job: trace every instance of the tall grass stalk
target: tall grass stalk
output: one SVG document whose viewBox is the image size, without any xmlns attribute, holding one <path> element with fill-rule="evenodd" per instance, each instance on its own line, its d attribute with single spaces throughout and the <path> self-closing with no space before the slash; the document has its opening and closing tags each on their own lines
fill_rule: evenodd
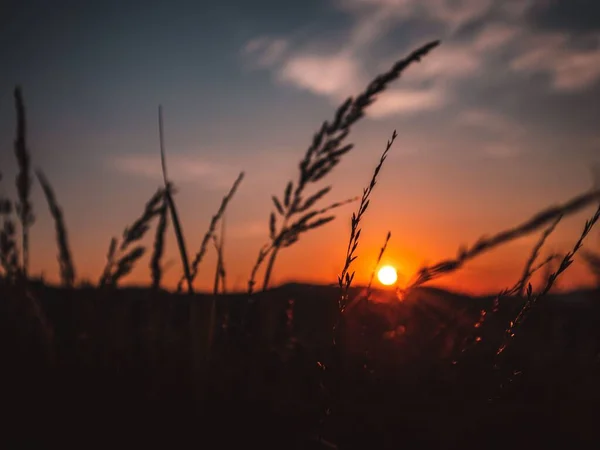
<svg viewBox="0 0 600 450">
<path fill-rule="evenodd" d="M 244 172 L 240 172 L 229 191 L 222 200 L 221 204 L 216 214 L 212 218 L 207 231 L 204 236 L 199 249 L 191 265 L 191 278 L 193 282 L 198 275 L 198 268 L 207 250 L 208 245 L 215 234 L 216 227 L 223 216 L 229 203 L 239 187 L 245 175 Z M 181 278 L 178 284 L 178 291 L 180 291 L 184 278 Z"/>
<path fill-rule="evenodd" d="M 48 180 L 39 169 L 36 174 L 44 193 L 49 206 L 50 211 L 55 223 L 57 245 L 59 250 L 58 258 L 61 278 L 63 286 L 71 288 L 74 285 L 76 274 L 68 242 L 67 232 L 62 210 L 58 204 L 52 188 Z"/>
<path fill-rule="evenodd" d="M 163 199 L 159 212 L 159 221 L 156 229 L 152 256 L 150 266 L 152 277 L 152 288 L 155 290 L 159 289 L 162 277 L 163 271 L 161 264 L 161 260 L 164 253 L 166 231 L 168 224 L 168 204 L 167 204 L 166 195 Z"/>
<path fill-rule="evenodd" d="M 370 184 L 364 188 L 358 211 L 352 214 L 350 235 L 344 265 L 340 275 L 338 277 L 338 284 L 341 291 L 338 304 L 339 314 L 344 314 L 348 301 L 348 293 L 356 272 L 349 273 L 352 262 L 358 257 L 355 253 L 359 243 L 360 234 L 362 229 L 359 228 L 360 222 L 368 207 L 370 202 L 370 196 L 377 182 L 377 178 L 390 149 L 397 137 L 396 129 L 394 130 L 391 139 L 387 141 L 386 147 L 374 172 Z"/>
<path fill-rule="evenodd" d="M 223 216 L 221 233 L 219 237 L 215 235 L 212 236 L 213 243 L 217 254 L 217 259 L 213 289 L 213 294 L 218 295 L 220 290 L 222 294 L 226 293 L 226 274 L 224 262 L 224 229 L 225 221 Z"/>
<path fill-rule="evenodd" d="M 539 255 L 539 253 L 545 243 L 547 239 L 552 233 L 555 229 L 561 220 L 563 216 L 559 215 L 553 223 L 541 234 L 540 238 L 536 244 L 533 248 L 524 268 L 522 276 L 518 283 L 517 294 L 518 296 L 522 296 L 531 277 L 533 264 L 534 264 Z"/>
<path fill-rule="evenodd" d="M 193 280 L 191 274 L 187 251 L 184 236 L 174 200 L 172 194 L 172 190 L 171 185 L 168 180 L 167 174 L 165 150 L 162 106 L 159 105 L 158 113 L 159 129 L 159 138 L 162 170 L 165 189 L 165 197 L 168 208 L 171 214 L 171 218 L 177 241 L 184 272 L 188 287 L 188 293 L 193 293 Z"/>
<path fill-rule="evenodd" d="M 372 272 L 371 273 L 367 287 L 366 295 L 364 300 L 368 301 L 372 292 L 372 285 L 375 275 L 380 264 L 383 256 L 386 250 L 388 244 L 391 237 L 391 231 L 388 231 L 386 238 L 382 247 L 380 250 L 379 254 Z"/>
<path fill-rule="evenodd" d="M 271 214 L 269 223 L 271 243 L 260 249 L 256 265 L 260 266 L 269 255 L 264 277 L 262 289 L 267 290 L 278 252 L 296 242 L 302 233 L 320 226 L 332 220 L 334 216 L 323 218 L 317 218 L 317 212 L 306 213 L 318 201 L 330 191 L 331 186 L 325 187 L 304 200 L 305 190 L 322 179 L 335 168 L 343 156 L 353 148 L 353 144 L 344 144 L 353 125 L 364 116 L 368 106 L 376 100 L 376 96 L 387 88 L 390 83 L 398 78 L 405 69 L 413 63 L 418 62 L 432 50 L 439 45 L 439 41 L 433 41 L 415 50 L 405 58 L 395 63 L 391 69 L 375 78 L 362 93 L 355 98 L 350 97 L 339 107 L 331 124 L 325 121 L 317 132 L 299 165 L 299 175 L 297 181 L 290 180 L 285 187 L 282 198 L 272 197 L 275 209 Z M 253 291 L 254 277 L 258 268 L 252 272 L 248 291 Z M 307 217 L 317 220 L 309 224 Z M 301 217 L 294 222 L 294 217 Z"/>
<path fill-rule="evenodd" d="M 540 212 L 522 224 L 496 234 L 491 237 L 481 237 L 471 248 L 461 248 L 456 258 L 442 261 L 433 265 L 424 267 L 419 270 L 413 282 L 403 289 L 398 289 L 398 293 L 401 297 L 413 289 L 442 276 L 452 273 L 461 268 L 467 262 L 493 249 L 538 230 L 544 226 L 555 221 L 560 217 L 564 217 L 578 212 L 600 200 L 600 190 L 595 190 L 579 195 L 561 205 L 548 208 Z"/>
<path fill-rule="evenodd" d="M 536 294 L 533 293 L 532 285 L 529 283 L 527 290 L 527 299 L 515 318 L 509 325 L 505 333 L 504 343 L 500 346 L 497 352 L 498 355 L 504 352 L 507 347 L 509 342 L 514 338 L 517 328 L 521 326 L 530 311 L 540 299 L 547 295 L 554 285 L 559 276 L 568 269 L 569 266 L 573 263 L 575 254 L 579 251 L 582 246 L 584 241 L 594 226 L 600 218 L 600 204 L 594 215 L 586 222 L 579 238 L 571 250 L 565 254 L 557 270 L 550 274 L 544 287 Z"/>
<path fill-rule="evenodd" d="M 14 282 L 19 272 L 19 254 L 16 239 L 16 227 L 12 217 L 13 213 L 13 204 L 11 200 L 0 194 L 0 266 L 2 269 L 5 280 L 9 282 Z M 0 172 L 0 182 L 2 179 L 2 175 Z"/>
<path fill-rule="evenodd" d="M 35 219 L 33 213 L 33 209 L 30 198 L 32 182 L 30 157 L 26 139 L 26 132 L 27 128 L 25 107 L 21 89 L 18 85 L 14 90 L 14 96 L 17 121 L 14 149 L 19 169 L 16 179 L 16 185 L 18 197 L 18 202 L 16 205 L 16 211 L 22 227 L 22 273 L 27 279 L 29 264 L 29 230 Z"/>
<path fill-rule="evenodd" d="M 338 277 L 338 284 L 341 291 L 338 302 L 338 307 L 332 332 L 332 352 L 331 359 L 327 364 L 317 363 L 322 372 L 328 371 L 330 378 L 328 384 L 324 379 L 321 384 L 323 394 L 330 403 L 321 419 L 320 424 L 323 428 L 326 418 L 341 400 L 340 384 L 343 371 L 342 365 L 343 361 L 342 357 L 341 340 L 344 334 L 343 327 L 349 289 L 354 277 L 354 272 L 350 275 L 349 270 L 352 263 L 358 256 L 354 254 L 357 249 L 361 232 L 359 226 L 362 218 L 369 206 L 371 193 L 376 185 L 378 176 L 389 151 L 397 136 L 395 129 L 391 139 L 387 141 L 386 147 L 380 158 L 379 162 L 375 169 L 370 182 L 363 192 L 357 212 L 352 214 L 350 236 L 344 266 L 341 273 Z M 318 440 L 322 441 L 322 436 L 318 435 Z M 386 243 L 391 235 L 389 232 Z"/>
<path fill-rule="evenodd" d="M 135 263 L 145 254 L 145 248 L 139 244 L 129 251 L 129 249 L 143 238 L 148 230 L 153 219 L 161 214 L 161 206 L 164 201 L 166 193 L 164 189 L 160 188 L 147 203 L 143 213 L 130 227 L 126 227 L 123 233 L 120 245 L 118 245 L 117 239 L 112 237 L 107 255 L 107 261 L 102 275 L 99 282 L 99 286 L 116 286 L 119 280 L 131 272 Z"/>
</svg>

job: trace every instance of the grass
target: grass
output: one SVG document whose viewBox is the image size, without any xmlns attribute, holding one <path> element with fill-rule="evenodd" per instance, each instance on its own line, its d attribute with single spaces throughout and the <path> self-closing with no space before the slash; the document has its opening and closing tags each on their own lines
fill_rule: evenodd
<svg viewBox="0 0 600 450">
<path fill-rule="evenodd" d="M 407 288 L 393 292 L 372 289 L 373 273 L 366 291 L 353 286 L 352 264 L 358 256 L 362 221 L 386 158 L 398 135 L 394 131 L 361 197 L 320 206 L 333 186 L 318 187 L 353 147 L 347 141 L 352 127 L 390 83 L 440 44 L 436 40 L 416 50 L 339 107 L 331 123 L 324 121 L 300 162 L 298 178 L 287 183 L 281 196 L 272 196 L 273 208 L 268 221 L 270 240 L 260 250 L 244 294 L 226 293 L 225 214 L 244 177 L 242 171 L 223 199 L 191 263 L 176 207 L 174 182 L 168 178 L 162 112 L 159 106 L 159 136 L 163 183 L 149 199 L 139 217 L 109 244 L 105 267 L 96 286 L 78 287 L 64 213 L 48 179 L 39 169 L 36 174 L 55 224 L 61 287 L 51 287 L 32 277 L 28 271 L 30 230 L 33 223 L 31 160 L 26 139 L 26 113 L 21 88 L 15 88 L 17 180 L 17 202 L 0 195 L 0 352 L 8 382 L 1 384 L 14 423 L 57 430 L 67 422 L 71 428 L 91 429 L 98 437 L 103 427 L 123 425 L 139 441 L 152 438 L 161 430 L 169 430 L 171 440 L 182 433 L 201 443 L 214 443 L 227 448 L 255 443 L 263 448 L 391 448 L 430 445 L 469 448 L 494 443 L 501 423 L 505 434 L 526 432 L 542 441 L 550 420 L 592 439 L 596 425 L 584 425 L 600 396 L 596 378 L 600 353 L 599 302 L 589 303 L 584 314 L 576 305 L 558 303 L 550 290 L 569 267 L 600 217 L 600 207 L 585 225 L 571 251 L 538 261 L 545 243 L 563 218 L 600 201 L 598 187 L 557 206 L 547 208 L 524 222 L 459 250 L 456 257 L 421 268 Z M 299 241 L 301 236 L 334 220 L 333 209 L 359 200 L 350 222 L 348 245 L 337 288 L 290 286 L 268 290 L 278 253 Z M 469 261 L 518 238 L 541 231 L 517 283 L 493 298 L 474 299 L 425 289 L 427 283 L 460 269 Z M 183 271 L 176 294 L 160 289 L 169 220 L 177 240 Z M 150 262 L 150 289 L 120 289 L 119 285 L 147 251 L 142 241 L 155 226 Z M 196 294 L 193 285 L 211 243 L 218 254 L 212 295 Z M 573 339 L 556 331 L 563 328 L 571 333 L 585 332 L 577 347 L 582 359 L 563 349 Z M 543 268 L 550 270 L 537 291 L 530 283 L 532 275 Z M 258 274 L 265 264 L 261 292 L 255 292 Z M 54 418 L 59 405 L 71 411 L 66 417 Z M 388 233 L 377 259 L 378 266 L 390 238 Z M 387 302 L 369 302 L 370 296 L 387 297 Z M 552 418 L 539 413 L 551 407 Z M 587 293 L 597 300 L 600 291 Z M 496 395 L 492 407 L 487 399 Z"/>
</svg>

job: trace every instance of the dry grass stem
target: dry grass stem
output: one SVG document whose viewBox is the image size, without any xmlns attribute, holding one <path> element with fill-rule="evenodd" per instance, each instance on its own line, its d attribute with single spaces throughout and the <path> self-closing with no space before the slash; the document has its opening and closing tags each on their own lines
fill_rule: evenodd
<svg viewBox="0 0 600 450">
<path fill-rule="evenodd" d="M 578 212 L 600 199 L 600 190 L 595 190 L 577 196 L 562 205 L 551 207 L 537 214 L 527 221 L 513 228 L 501 232 L 491 237 L 482 237 L 470 248 L 460 249 L 458 255 L 455 259 L 445 260 L 434 265 L 425 267 L 419 270 L 415 280 L 407 288 L 398 291 L 401 295 L 436 278 L 454 272 L 460 268 L 467 262 L 484 253 L 537 230 L 549 223 L 556 221 L 558 217 L 564 217 Z"/>
<path fill-rule="evenodd" d="M 351 223 L 351 231 L 346 254 L 345 263 L 341 273 L 338 277 L 338 282 L 341 292 L 338 306 L 340 314 L 344 313 L 348 300 L 348 292 L 356 272 L 349 273 L 350 267 L 353 261 L 358 257 L 354 254 L 358 246 L 361 230 L 359 227 L 360 222 L 370 203 L 370 196 L 376 184 L 377 178 L 389 151 L 397 136 L 395 129 L 391 138 L 387 143 L 386 147 L 374 172 L 370 183 L 368 187 L 364 188 L 358 211 L 352 214 Z"/>
<path fill-rule="evenodd" d="M 374 279 L 377 270 L 381 262 L 383 255 L 384 254 L 388 244 L 391 237 L 391 233 L 392 232 L 388 231 L 386 238 L 377 258 L 376 263 L 371 273 L 367 287 L 366 297 L 365 298 L 367 302 L 370 297 L 372 287 L 372 283 Z"/>
<path fill-rule="evenodd" d="M 216 235 L 213 235 L 212 238 L 215 249 L 217 253 L 217 259 L 215 275 L 214 283 L 213 288 L 213 294 L 218 296 L 220 288 L 222 294 L 226 293 L 226 285 L 225 280 L 226 274 L 224 266 L 223 257 L 223 249 L 222 240 L 219 240 Z"/>
<path fill-rule="evenodd" d="M 527 299 L 514 320 L 509 325 L 505 333 L 504 343 L 500 347 L 497 352 L 498 355 L 505 351 L 511 339 L 515 336 L 515 332 L 519 326 L 523 323 L 533 306 L 551 290 L 559 276 L 573 263 L 575 255 L 583 245 L 583 242 L 589 233 L 600 218 L 600 204 L 595 213 L 585 224 L 582 233 L 572 249 L 563 258 L 557 270 L 550 274 L 545 285 L 538 294 L 534 294 L 531 284 L 528 285 L 527 292 Z"/>
<path fill-rule="evenodd" d="M 184 272 L 184 275 L 187 281 L 189 293 L 193 293 L 192 279 L 184 236 L 176 207 L 172 194 L 172 189 L 167 177 L 166 160 L 165 151 L 162 106 L 159 105 L 158 115 L 159 123 L 159 137 L 161 161 L 166 201 L 171 217 L 177 241 Z"/>
<path fill-rule="evenodd" d="M 236 179 L 227 195 L 223 198 L 220 206 L 216 214 L 212 218 L 208 230 L 204 236 L 199 250 L 194 259 L 191 266 L 191 276 L 192 282 L 197 277 L 199 265 L 203 258 L 207 250 L 208 245 L 215 232 L 216 227 L 225 212 L 227 207 L 237 190 L 244 177 L 244 172 L 241 172 Z M 183 279 L 180 279 L 178 286 L 178 292 L 181 288 Z"/>
<path fill-rule="evenodd" d="M 0 194 L 0 265 L 3 270 L 4 278 L 10 282 L 14 282 L 19 272 L 19 266 L 18 249 L 16 239 L 16 228 L 15 223 L 12 217 L 13 212 L 13 205 L 11 201 Z M 0 173 L 0 180 L 3 178 Z"/>
<path fill-rule="evenodd" d="M 29 230 L 34 221 L 33 209 L 30 199 L 32 182 L 30 157 L 26 141 L 26 112 L 21 89 L 18 85 L 14 91 L 15 106 L 17 119 L 16 134 L 16 138 L 14 144 L 14 149 L 19 169 L 19 172 L 16 178 L 16 185 L 18 197 L 18 202 L 16 205 L 16 211 L 22 227 L 22 271 L 24 276 L 27 277 L 29 264 Z"/>
<path fill-rule="evenodd" d="M 543 232 L 535 246 L 534 246 L 530 255 L 527 261 L 521 278 L 518 283 L 517 295 L 522 296 L 525 290 L 527 284 L 531 276 L 532 270 L 531 272 L 532 267 L 539 255 L 540 251 L 547 239 L 562 219 L 562 215 L 559 215 L 553 223 Z"/>
<path fill-rule="evenodd" d="M 152 277 L 152 289 L 159 289 L 163 273 L 163 269 L 161 266 L 161 262 L 164 252 L 164 246 L 167 226 L 168 224 L 168 208 L 166 196 L 163 199 L 159 214 L 159 221 L 156 230 L 153 249 L 153 252 L 150 265 Z"/>
<path fill-rule="evenodd" d="M 126 227 L 121 240 L 121 244 L 117 246 L 117 239 L 112 238 L 107 256 L 107 262 L 104 270 L 99 282 L 100 286 L 110 285 L 115 286 L 121 278 L 130 273 L 135 263 L 142 257 L 145 252 L 145 248 L 141 246 L 137 246 L 128 252 L 126 252 L 131 246 L 142 239 L 148 230 L 151 222 L 155 217 L 160 215 L 165 196 L 168 191 L 160 188 L 148 202 L 142 215 L 135 221 L 131 227 Z"/>
<path fill-rule="evenodd" d="M 62 283 L 66 287 L 73 287 L 75 280 L 75 269 L 68 243 L 67 232 L 62 211 L 56 200 L 52 187 L 42 172 L 39 169 L 36 174 L 44 193 L 49 206 L 50 211 L 55 223 L 57 245 L 59 250 L 58 258 Z"/>
<path fill-rule="evenodd" d="M 263 291 L 268 288 L 272 272 L 278 252 L 298 240 L 300 231 L 293 231 L 289 223 L 295 217 L 307 211 L 330 191 L 331 186 L 325 187 L 305 199 L 305 190 L 311 185 L 321 180 L 337 166 L 343 156 L 353 148 L 353 144 L 345 144 L 345 140 L 350 132 L 352 125 L 365 115 L 366 108 L 376 100 L 376 96 L 387 88 L 390 83 L 399 77 L 404 70 L 413 63 L 418 62 L 432 50 L 439 45 L 439 41 L 433 41 L 419 48 L 403 59 L 395 63 L 390 70 L 376 77 L 361 94 L 354 98 L 350 97 L 338 108 L 332 123 L 325 121 L 314 137 L 299 165 L 299 175 L 297 181 L 288 181 L 281 198 L 272 196 L 275 211 L 271 213 L 269 222 L 271 245 L 261 248 L 256 263 L 260 265 L 269 256 L 263 282 Z M 316 228 L 332 220 L 334 216 L 330 218 L 321 218 L 303 231 Z M 267 255 L 263 255 L 264 248 L 268 248 Z M 248 284 L 254 283 L 253 276 Z M 280 222 L 279 229 L 276 222 Z"/>
<path fill-rule="evenodd" d="M 267 256 L 274 258 L 273 252 L 277 251 L 278 246 L 282 248 L 288 247 L 298 241 L 300 234 L 323 225 L 333 220 L 335 216 L 318 217 L 324 215 L 330 211 L 354 202 L 358 200 L 358 196 L 342 201 L 336 202 L 320 209 L 315 210 L 302 216 L 291 225 L 286 227 L 279 232 L 279 237 L 277 237 L 276 224 L 276 218 L 274 213 L 271 214 L 270 229 L 271 242 L 263 246 L 259 252 L 257 260 L 252 269 L 250 278 L 248 284 L 248 294 L 252 295 L 254 291 L 256 276 L 261 265 Z M 272 267 L 272 263 L 268 266 Z M 313 221 L 309 223 L 313 219 Z"/>
</svg>

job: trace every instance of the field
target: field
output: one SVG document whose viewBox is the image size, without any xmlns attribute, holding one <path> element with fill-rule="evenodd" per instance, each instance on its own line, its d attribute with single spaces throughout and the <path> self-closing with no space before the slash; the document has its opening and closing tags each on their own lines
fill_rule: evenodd
<svg viewBox="0 0 600 450">
<path fill-rule="evenodd" d="M 273 196 L 273 211 L 268 220 L 270 241 L 260 250 L 245 293 L 225 293 L 226 263 L 223 258 L 223 215 L 244 176 L 242 172 L 221 204 L 195 256 L 188 251 L 176 207 L 174 182 L 167 176 L 167 153 L 163 140 L 161 108 L 159 118 L 163 184 L 149 200 L 141 216 L 110 243 L 105 268 L 97 283 L 81 283 L 73 265 L 65 220 L 50 182 L 41 171 L 36 172 L 55 223 L 61 284 L 53 287 L 29 272 L 29 233 L 35 221 L 30 196 L 33 177 L 27 143 L 25 105 L 20 87 L 15 88 L 17 180 L 17 201 L 0 197 L 0 339 L 3 419 L 1 437 L 11 443 L 46 445 L 53 441 L 87 447 L 100 444 L 146 446 L 161 443 L 225 448 L 423 448 L 537 448 L 552 445 L 600 444 L 596 411 L 600 400 L 600 289 L 556 293 L 552 290 L 576 257 L 582 255 L 597 275 L 599 255 L 581 248 L 600 216 L 600 207 L 584 225 L 580 236 L 570 250 L 539 261 L 543 245 L 562 218 L 599 203 L 599 186 L 564 203 L 541 211 L 522 223 L 459 250 L 455 258 L 422 267 L 409 284 L 384 290 L 354 284 L 353 262 L 360 253 L 362 224 L 387 156 L 398 136 L 394 130 L 361 197 L 321 205 L 331 186 L 307 192 L 329 174 L 352 147 L 346 140 L 352 127 L 378 95 L 409 66 L 418 62 L 440 44 L 436 41 L 421 47 L 371 82 L 363 92 L 340 105 L 332 121 L 322 123 L 300 163 L 298 179 L 289 181 L 280 196 Z M 334 285 L 269 284 L 278 253 L 297 243 L 300 237 L 334 220 L 333 211 L 347 203 L 358 203 L 352 218 L 344 267 Z M 460 270 L 466 262 L 520 237 L 536 232 L 540 235 L 520 279 L 505 291 L 488 297 L 472 297 L 426 286 L 440 276 Z M 182 275 L 177 290 L 162 289 L 164 235 L 172 229 L 176 236 Z M 127 288 L 118 286 L 146 252 L 142 239 L 155 224 L 151 260 L 151 287 Z M 197 293 L 194 285 L 198 267 L 211 244 L 218 254 L 213 293 Z M 541 286 L 532 287 L 532 276 L 544 269 Z M 263 272 L 262 289 L 257 288 L 259 274 Z M 379 256 L 385 252 L 389 234 Z"/>
<path fill-rule="evenodd" d="M 311 438 L 317 437 L 322 408 L 330 407 L 319 385 L 330 375 L 317 367 L 329 345 L 337 296 L 337 288 L 289 284 L 257 295 L 260 314 L 255 319 L 258 333 L 250 338 L 234 328 L 218 329 L 210 356 L 205 347 L 211 296 L 178 295 L 141 289 L 125 289 L 109 292 L 93 289 L 64 290 L 40 286 L 30 288 L 52 329 L 45 329 L 25 298 L 3 287 L 2 297 L 20 300 L 2 303 L 3 407 L 10 411 L 7 430 L 23 432 L 22 438 L 40 442 L 51 438 L 119 441 L 120 432 L 139 442 L 158 438 L 236 447 L 254 442 L 263 447 L 294 448 L 320 448 Z M 481 309 L 493 310 L 495 298 L 472 298 L 422 287 L 403 302 L 384 301 L 389 292 L 375 292 L 381 300 L 353 310 L 348 319 L 344 374 L 337 374 L 334 383 L 342 399 L 323 426 L 323 436 L 345 448 L 394 448 L 399 443 L 413 447 L 424 445 L 456 448 L 537 445 L 596 441 L 595 409 L 600 397 L 597 380 L 599 370 L 600 330 L 599 290 L 547 297 L 520 335 L 509 358 L 494 371 L 495 354 L 506 326 L 523 302 L 507 297 L 494 314 L 475 331 Z M 238 324 L 247 301 L 245 295 L 227 295 L 218 299 L 217 317 Z M 361 370 L 364 348 L 368 348 L 368 371 Z M 476 335 L 483 339 L 475 348 L 467 344 Z"/>
</svg>

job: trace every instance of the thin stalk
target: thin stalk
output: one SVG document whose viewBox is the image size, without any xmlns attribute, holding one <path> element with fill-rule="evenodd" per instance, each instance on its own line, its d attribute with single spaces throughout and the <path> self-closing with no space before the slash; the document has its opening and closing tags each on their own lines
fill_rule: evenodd
<svg viewBox="0 0 600 450">
<path fill-rule="evenodd" d="M 268 287 L 270 281 L 271 275 L 277 255 L 279 251 L 280 247 L 279 245 L 275 245 L 272 250 L 268 261 L 263 282 L 262 290 L 265 291 Z"/>
<path fill-rule="evenodd" d="M 161 160 L 164 184 L 165 184 L 165 194 L 168 207 L 170 211 L 180 253 L 184 271 L 188 286 L 188 293 L 193 293 L 192 277 L 184 238 L 181 225 L 174 201 L 171 192 L 171 187 L 167 177 L 165 150 L 162 109 L 162 105 L 159 105 L 159 133 Z"/>
</svg>

